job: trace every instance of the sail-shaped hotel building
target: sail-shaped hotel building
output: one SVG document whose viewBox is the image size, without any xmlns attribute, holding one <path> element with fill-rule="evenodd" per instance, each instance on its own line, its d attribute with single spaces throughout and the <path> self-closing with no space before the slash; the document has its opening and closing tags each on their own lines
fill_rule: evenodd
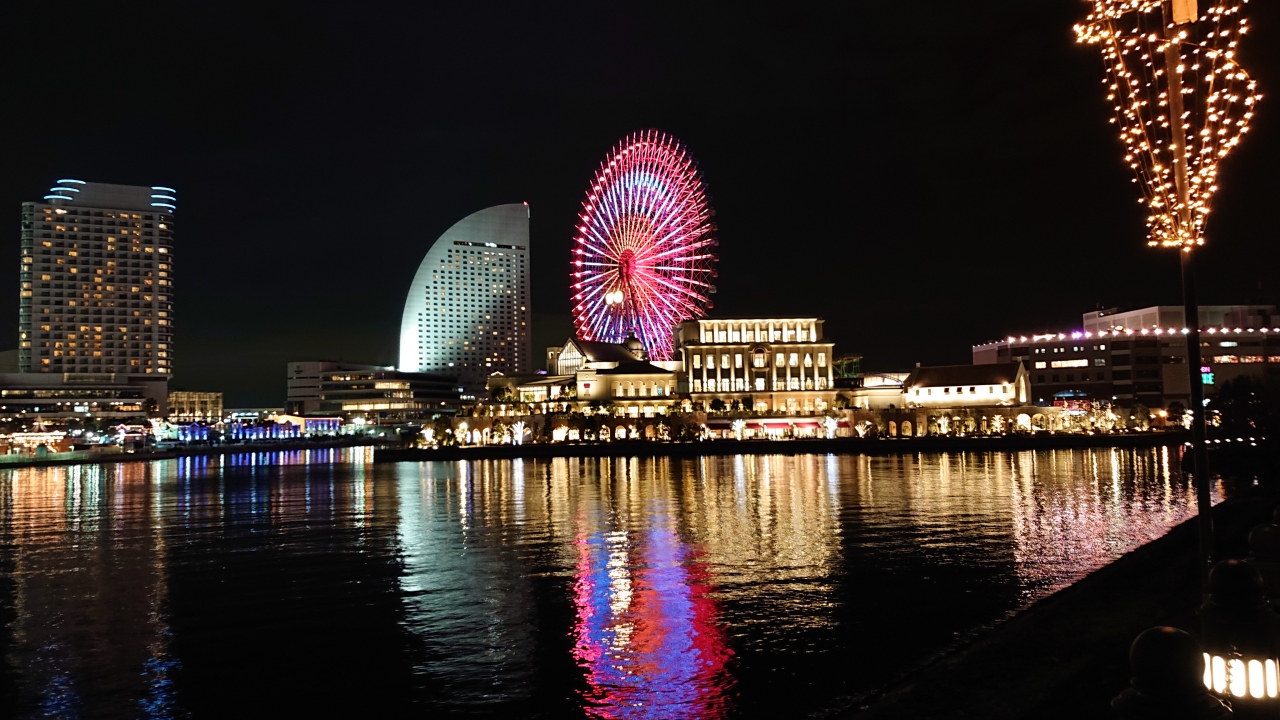
<svg viewBox="0 0 1280 720">
<path fill-rule="evenodd" d="M 400 371 L 441 373 L 456 376 L 461 387 L 477 395 L 484 390 L 486 379 L 495 372 L 508 374 L 532 372 L 529 270 L 529 205 L 523 203 L 494 206 L 474 213 L 454 224 L 432 244 L 416 273 L 407 297 L 402 320 L 399 367 Z"/>
</svg>

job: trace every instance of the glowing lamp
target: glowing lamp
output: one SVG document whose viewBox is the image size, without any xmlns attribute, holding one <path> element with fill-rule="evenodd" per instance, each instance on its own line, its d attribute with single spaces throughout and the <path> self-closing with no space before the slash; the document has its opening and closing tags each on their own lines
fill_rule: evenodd
<svg viewBox="0 0 1280 720">
<path fill-rule="evenodd" d="M 1253 565 L 1241 560 L 1226 560 L 1215 565 L 1209 576 L 1209 596 L 1200 609 L 1204 666 L 1202 682 L 1205 688 L 1220 697 L 1229 699 L 1238 716 L 1280 714 L 1280 656 L 1277 652 L 1279 617 L 1267 607 L 1263 577 Z"/>
<path fill-rule="evenodd" d="M 1129 656 L 1133 676 L 1129 687 L 1110 702 L 1119 717 L 1134 720 L 1156 718 L 1178 718 L 1216 720 L 1232 717 L 1231 710 L 1220 700 L 1212 696 L 1200 682 L 1199 676 L 1205 662 L 1201 647 L 1190 634 L 1172 627 L 1155 627 L 1142 632 L 1131 646 Z"/>
</svg>

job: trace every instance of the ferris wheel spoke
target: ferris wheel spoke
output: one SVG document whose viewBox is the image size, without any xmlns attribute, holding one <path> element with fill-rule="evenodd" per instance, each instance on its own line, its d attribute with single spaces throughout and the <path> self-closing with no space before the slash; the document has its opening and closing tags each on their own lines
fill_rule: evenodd
<svg viewBox="0 0 1280 720">
<path fill-rule="evenodd" d="M 716 260 L 710 211 L 700 172 L 680 142 L 655 130 L 632 134 L 613 147 L 593 180 L 579 217 L 573 262 L 574 326 L 588 339 L 619 343 L 634 331 L 654 359 L 668 359 L 672 356 L 671 331 L 679 321 L 705 315 L 711 270 Z"/>
</svg>

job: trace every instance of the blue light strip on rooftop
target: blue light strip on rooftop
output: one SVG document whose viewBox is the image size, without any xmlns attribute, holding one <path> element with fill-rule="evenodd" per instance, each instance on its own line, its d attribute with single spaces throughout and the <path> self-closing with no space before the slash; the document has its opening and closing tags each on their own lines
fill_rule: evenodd
<svg viewBox="0 0 1280 720">
<path fill-rule="evenodd" d="M 152 194 L 150 197 L 154 199 L 170 200 L 176 202 L 176 197 L 171 196 L 167 195 L 156 194 Z"/>
<path fill-rule="evenodd" d="M 171 204 L 165 203 L 152 202 L 150 206 L 157 207 L 166 207 L 176 211 L 176 206 Z"/>
<path fill-rule="evenodd" d="M 85 181 L 73 179 L 61 179 L 56 182 L 59 183 L 73 183 L 82 185 L 87 184 Z"/>
<path fill-rule="evenodd" d="M 165 191 L 176 194 L 176 190 L 168 187 L 160 186 L 152 186 L 150 190 L 159 191 Z"/>
<path fill-rule="evenodd" d="M 72 200 L 73 198 L 68 197 L 59 195 L 46 195 L 43 199 L 57 199 Z"/>
<path fill-rule="evenodd" d="M 80 189 L 76 188 L 55 186 L 55 187 L 50 188 L 50 192 L 70 191 L 79 193 Z"/>
</svg>

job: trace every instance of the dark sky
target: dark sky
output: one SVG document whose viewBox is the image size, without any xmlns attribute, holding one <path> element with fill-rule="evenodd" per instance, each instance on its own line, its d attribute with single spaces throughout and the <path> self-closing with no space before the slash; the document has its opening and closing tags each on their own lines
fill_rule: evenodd
<svg viewBox="0 0 1280 720">
<path fill-rule="evenodd" d="M 194 2 L 32 3 L 7 7 L 0 40 L 5 173 L 0 174 L 0 207 L 9 210 L 11 273 L 0 273 L 0 295 L 16 301 L 0 323 L 1 347 L 16 347 L 19 204 L 39 197 L 58 178 L 175 187 L 179 194 L 175 300 L 176 388 L 224 390 L 228 405 L 282 404 L 286 361 L 323 358 L 394 364 L 405 291 L 429 244 L 454 221 L 488 205 L 522 201 L 532 204 L 534 348 L 561 342 L 570 330 L 567 269 L 575 219 L 588 182 L 605 152 L 629 131 L 654 126 L 681 138 L 701 164 L 718 218 L 720 263 L 715 315 L 819 314 L 841 352 L 861 352 L 871 370 L 968 361 L 971 344 L 1007 334 L 1078 326 L 1080 313 L 1101 306 L 1180 302 L 1176 254 L 1146 249 L 1143 213 L 1108 118 L 1097 49 L 1075 45 L 1071 26 L 1086 10 L 1079 0 L 847 1 L 835 3 L 467 3 L 359 4 Z M 1275 301 L 1278 289 L 1274 174 L 1280 165 L 1280 95 L 1264 100 L 1250 136 L 1225 165 L 1201 272 L 1203 302 Z M 1245 64 L 1266 92 L 1280 93 L 1280 2 L 1254 2 Z"/>
</svg>

